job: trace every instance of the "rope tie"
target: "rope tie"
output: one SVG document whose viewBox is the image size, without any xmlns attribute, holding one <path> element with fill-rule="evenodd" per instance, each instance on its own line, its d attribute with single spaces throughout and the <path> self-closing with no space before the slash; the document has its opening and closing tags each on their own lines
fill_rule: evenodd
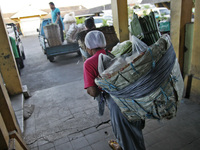
<svg viewBox="0 0 200 150">
<path fill-rule="evenodd" d="M 110 91 L 112 89 L 117 89 L 117 87 L 116 87 L 110 83 L 105 79 L 103 79 L 107 82 L 105 83 L 99 82 L 101 85 L 109 87 Z M 102 88 L 105 89 L 107 92 L 107 88 Z M 106 85 L 106 83 L 107 83 L 107 84 Z"/>
<path fill-rule="evenodd" d="M 178 80 L 176 76 L 171 76 L 171 78 L 174 82 L 178 82 Z"/>
<path fill-rule="evenodd" d="M 136 72 L 138 74 L 140 73 L 137 71 L 132 63 L 130 63 L 131 66 L 135 73 Z"/>
<path fill-rule="evenodd" d="M 161 91 L 161 93 L 164 95 L 165 99 L 166 104 L 169 99 L 167 95 L 163 89 L 164 88 L 160 87 Z"/>
<path fill-rule="evenodd" d="M 150 52 L 152 59 L 152 68 L 155 68 L 156 63 L 153 56 L 152 50 L 149 48 L 148 49 L 149 53 Z"/>
<path fill-rule="evenodd" d="M 109 89 L 113 89 L 111 88 L 116 89 L 118 87 L 116 87 L 110 83 L 105 79 L 104 80 L 106 81 L 109 88 Z"/>
<path fill-rule="evenodd" d="M 133 105 L 135 106 L 135 100 L 132 100 Z M 139 110 L 137 109 L 139 108 L 135 107 L 137 111 Z"/>
</svg>

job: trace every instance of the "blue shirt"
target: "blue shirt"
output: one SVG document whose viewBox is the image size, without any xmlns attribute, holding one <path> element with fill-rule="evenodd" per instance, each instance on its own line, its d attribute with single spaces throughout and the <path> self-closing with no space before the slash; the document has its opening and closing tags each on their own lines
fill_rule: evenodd
<svg viewBox="0 0 200 150">
<path fill-rule="evenodd" d="M 58 15 L 60 15 L 60 10 L 57 8 L 55 8 L 55 9 L 51 11 L 52 21 L 54 24 L 56 22 L 57 16 Z"/>
<path fill-rule="evenodd" d="M 60 18 L 58 22 L 57 22 L 59 25 L 60 20 L 64 30 L 64 25 L 61 17 L 60 10 L 57 8 L 55 8 L 55 9 L 51 11 L 52 21 L 54 23 L 55 23 L 57 19 L 57 15 L 60 15 Z"/>
</svg>

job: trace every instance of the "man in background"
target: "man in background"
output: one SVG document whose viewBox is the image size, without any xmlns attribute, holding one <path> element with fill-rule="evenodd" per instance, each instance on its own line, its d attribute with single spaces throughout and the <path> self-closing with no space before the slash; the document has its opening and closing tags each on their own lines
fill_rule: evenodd
<svg viewBox="0 0 200 150">
<path fill-rule="evenodd" d="M 83 61 L 86 61 L 87 58 L 91 57 L 88 52 L 87 53 L 86 47 L 83 40 L 82 42 L 79 38 L 78 41 L 80 47 L 80 51 L 82 55 Z M 85 25 L 87 30 L 91 30 L 96 28 L 94 21 L 94 18 L 93 17 L 89 17 L 89 18 L 85 20 Z"/>
<path fill-rule="evenodd" d="M 10 41 L 12 48 L 12 49 L 16 62 L 19 73 L 20 73 L 20 69 L 24 68 L 24 64 L 22 59 L 21 59 L 19 55 L 17 46 L 14 38 L 10 36 L 9 37 Z"/>
<path fill-rule="evenodd" d="M 94 22 L 94 18 L 92 17 L 89 18 L 85 20 L 85 25 L 88 31 L 89 30 L 97 28 L 96 27 Z"/>
<path fill-rule="evenodd" d="M 51 10 L 52 22 L 58 24 L 60 28 L 61 39 L 63 43 L 64 40 L 63 29 L 63 22 L 61 16 L 60 10 L 57 8 L 56 8 L 54 3 L 52 2 L 49 3 L 49 4 L 52 11 Z"/>
</svg>

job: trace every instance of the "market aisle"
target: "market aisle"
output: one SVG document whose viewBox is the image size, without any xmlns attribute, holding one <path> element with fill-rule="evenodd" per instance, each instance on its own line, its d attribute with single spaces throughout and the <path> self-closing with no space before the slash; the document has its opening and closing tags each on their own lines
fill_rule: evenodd
<svg viewBox="0 0 200 150">
<path fill-rule="evenodd" d="M 112 132 L 109 120 L 109 113 L 107 109 L 103 117 L 99 117 L 98 114 L 97 103 L 90 97 L 86 93 L 83 88 L 83 74 L 82 67 L 83 63 L 81 58 L 76 53 L 64 56 L 56 57 L 56 63 L 50 63 L 45 57 L 39 44 L 37 36 L 28 37 L 22 38 L 26 54 L 25 67 L 22 71 L 22 83 L 27 85 L 31 92 L 32 96 L 24 103 L 35 105 L 35 109 L 31 117 L 25 121 L 25 139 L 27 143 L 32 150 L 80 150 L 108 150 L 110 149 L 107 143 L 108 140 L 114 138 Z M 169 121 L 157 122 L 158 121 L 147 120 L 144 132 L 145 141 L 147 149 L 152 150 L 175 150 L 184 149 L 193 150 L 200 149 L 199 145 L 200 139 L 200 106 L 187 100 L 181 102 L 177 117 Z"/>
</svg>

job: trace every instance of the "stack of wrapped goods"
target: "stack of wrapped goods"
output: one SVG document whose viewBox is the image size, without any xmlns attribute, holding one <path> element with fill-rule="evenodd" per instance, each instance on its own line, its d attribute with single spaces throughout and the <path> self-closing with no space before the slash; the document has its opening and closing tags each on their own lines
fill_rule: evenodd
<svg viewBox="0 0 200 150">
<path fill-rule="evenodd" d="M 60 28 L 58 24 L 49 24 L 51 25 L 47 25 L 43 27 L 44 29 L 45 36 L 48 42 L 48 45 L 51 47 L 55 46 L 62 45 L 62 42 L 60 32 Z"/>
<path fill-rule="evenodd" d="M 77 41 L 77 37 L 78 33 L 84 30 L 85 30 L 85 25 L 81 24 L 75 25 L 77 24 L 73 24 L 71 25 L 70 26 L 70 27 L 67 33 L 66 34 L 66 39 L 68 43 L 76 43 Z"/>
<path fill-rule="evenodd" d="M 73 12 L 69 12 L 71 13 L 65 15 L 63 21 L 64 25 L 65 33 L 67 33 L 71 25 L 74 24 L 75 25 L 76 24 L 76 20 Z"/>
<path fill-rule="evenodd" d="M 96 84 L 108 93 L 109 93 L 119 107 L 122 113 L 126 116 L 129 121 L 135 120 L 146 119 L 155 119 L 159 120 L 164 119 L 170 119 L 176 116 L 177 108 L 178 104 L 182 98 L 183 91 L 184 85 L 178 62 L 172 45 L 170 39 L 168 35 L 163 35 L 156 43 L 149 47 L 144 43 L 135 37 L 133 35 L 132 44 L 132 50 L 130 53 L 130 41 L 121 44 L 125 46 L 116 45 L 118 46 L 112 49 L 115 50 L 112 52 L 116 57 L 113 59 L 106 55 L 100 53 L 99 60 L 99 64 L 98 68 L 100 76 L 95 79 Z M 122 48 L 122 52 L 118 50 Z"/>
</svg>

